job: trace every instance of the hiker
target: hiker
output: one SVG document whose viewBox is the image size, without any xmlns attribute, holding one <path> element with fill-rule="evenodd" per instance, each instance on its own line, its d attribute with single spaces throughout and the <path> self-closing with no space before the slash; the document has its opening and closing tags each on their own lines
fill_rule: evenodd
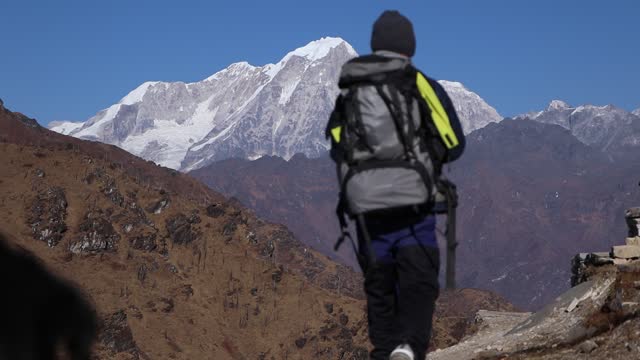
<svg viewBox="0 0 640 360">
<path fill-rule="evenodd" d="M 458 159 L 463 152 L 465 141 L 460 122 L 449 97 L 442 86 L 416 69 L 410 61 L 417 47 L 412 23 L 397 11 L 385 11 L 374 24 L 371 42 L 372 54 L 352 59 L 343 66 L 339 82 L 341 91 L 327 125 L 326 136 L 332 140 L 331 156 L 337 165 L 341 189 L 338 213 L 343 233 L 336 247 L 347 237 L 352 241 L 365 277 L 370 341 L 374 347 L 370 355 L 373 360 L 383 359 L 402 360 L 425 359 L 431 333 L 432 318 L 439 291 L 438 277 L 440 260 L 435 233 L 435 204 L 438 192 L 450 195 L 444 209 L 455 207 L 454 186 L 442 178 L 442 164 Z M 357 246 L 348 231 L 345 215 L 356 220 L 358 240 Z"/>
</svg>

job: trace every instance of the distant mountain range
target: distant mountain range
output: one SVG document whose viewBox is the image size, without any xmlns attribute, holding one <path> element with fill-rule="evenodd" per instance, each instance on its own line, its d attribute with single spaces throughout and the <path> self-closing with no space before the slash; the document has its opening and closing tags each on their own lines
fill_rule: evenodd
<svg viewBox="0 0 640 360">
<path fill-rule="evenodd" d="M 49 127 L 54 131 L 80 138 L 113 144 L 143 158 L 171 168 L 186 171 L 202 167 L 214 161 L 230 158 L 255 159 L 265 155 L 273 155 L 288 159 L 298 152 L 315 158 L 326 152 L 329 146 L 324 137 L 324 128 L 338 92 L 337 81 L 342 64 L 357 54 L 350 44 L 339 38 L 323 38 L 291 52 L 277 63 L 256 67 L 244 62 L 234 64 L 202 81 L 194 83 L 145 82 L 117 103 L 100 112 L 85 122 L 52 122 Z M 502 119 L 496 111 L 477 95 L 456 82 L 442 81 L 442 85 L 447 89 L 460 115 L 466 133 Z"/>
<path fill-rule="evenodd" d="M 517 116 L 516 119 L 522 119 L 526 118 L 540 122 L 559 125 L 570 130 L 572 134 L 582 142 L 607 152 L 619 152 L 631 147 L 640 146 L 640 111 L 636 110 L 632 113 L 616 107 L 612 105 L 602 106 L 585 105 L 576 107 L 571 106 L 562 101 L 554 100 L 544 111 Z"/>
</svg>

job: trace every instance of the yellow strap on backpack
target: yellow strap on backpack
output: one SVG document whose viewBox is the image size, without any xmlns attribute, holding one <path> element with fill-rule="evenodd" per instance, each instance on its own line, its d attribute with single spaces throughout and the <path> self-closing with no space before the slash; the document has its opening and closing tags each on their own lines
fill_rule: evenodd
<svg viewBox="0 0 640 360">
<path fill-rule="evenodd" d="M 456 147 L 459 143 L 457 136 L 451 126 L 449 118 L 434 90 L 433 89 L 426 78 L 418 70 L 417 75 L 416 84 L 421 95 L 428 105 L 431 111 L 431 116 L 443 142 L 448 149 Z"/>
<path fill-rule="evenodd" d="M 342 126 L 338 126 L 334 128 L 333 128 L 330 130 L 335 143 L 340 143 L 341 134 L 342 128 Z"/>
</svg>

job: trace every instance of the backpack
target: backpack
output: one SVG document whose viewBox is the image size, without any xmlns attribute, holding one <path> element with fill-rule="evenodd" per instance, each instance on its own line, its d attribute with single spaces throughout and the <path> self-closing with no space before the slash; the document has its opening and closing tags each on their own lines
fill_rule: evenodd
<svg viewBox="0 0 640 360">
<path fill-rule="evenodd" d="M 335 161 L 340 189 L 340 199 L 336 210 L 342 229 L 342 234 L 335 246 L 336 251 L 345 238 L 350 238 L 356 254 L 361 255 L 347 230 L 346 216 L 357 220 L 368 246 L 370 242 L 364 226 L 364 215 L 393 213 L 409 209 L 421 214 L 433 210 L 435 195 L 442 186 L 440 179 L 442 165 L 448 145 L 455 146 L 457 141 L 452 131 L 441 130 L 434 116 L 444 116 L 448 126 L 448 118 L 435 94 L 423 75 L 406 59 L 370 55 L 351 60 L 343 66 L 339 82 L 341 91 L 324 133 L 331 141 L 331 158 Z M 362 268 L 365 259 L 359 258 Z"/>
</svg>

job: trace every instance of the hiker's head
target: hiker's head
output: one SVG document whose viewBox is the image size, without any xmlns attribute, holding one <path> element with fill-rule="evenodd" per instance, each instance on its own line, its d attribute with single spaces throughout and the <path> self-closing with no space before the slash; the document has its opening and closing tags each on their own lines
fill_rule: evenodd
<svg viewBox="0 0 640 360">
<path fill-rule="evenodd" d="M 371 47 L 374 52 L 382 50 L 390 51 L 411 57 L 414 56 L 416 47 L 416 39 L 411 21 L 397 11 L 386 10 L 382 13 L 373 26 L 371 41 Z"/>
</svg>

